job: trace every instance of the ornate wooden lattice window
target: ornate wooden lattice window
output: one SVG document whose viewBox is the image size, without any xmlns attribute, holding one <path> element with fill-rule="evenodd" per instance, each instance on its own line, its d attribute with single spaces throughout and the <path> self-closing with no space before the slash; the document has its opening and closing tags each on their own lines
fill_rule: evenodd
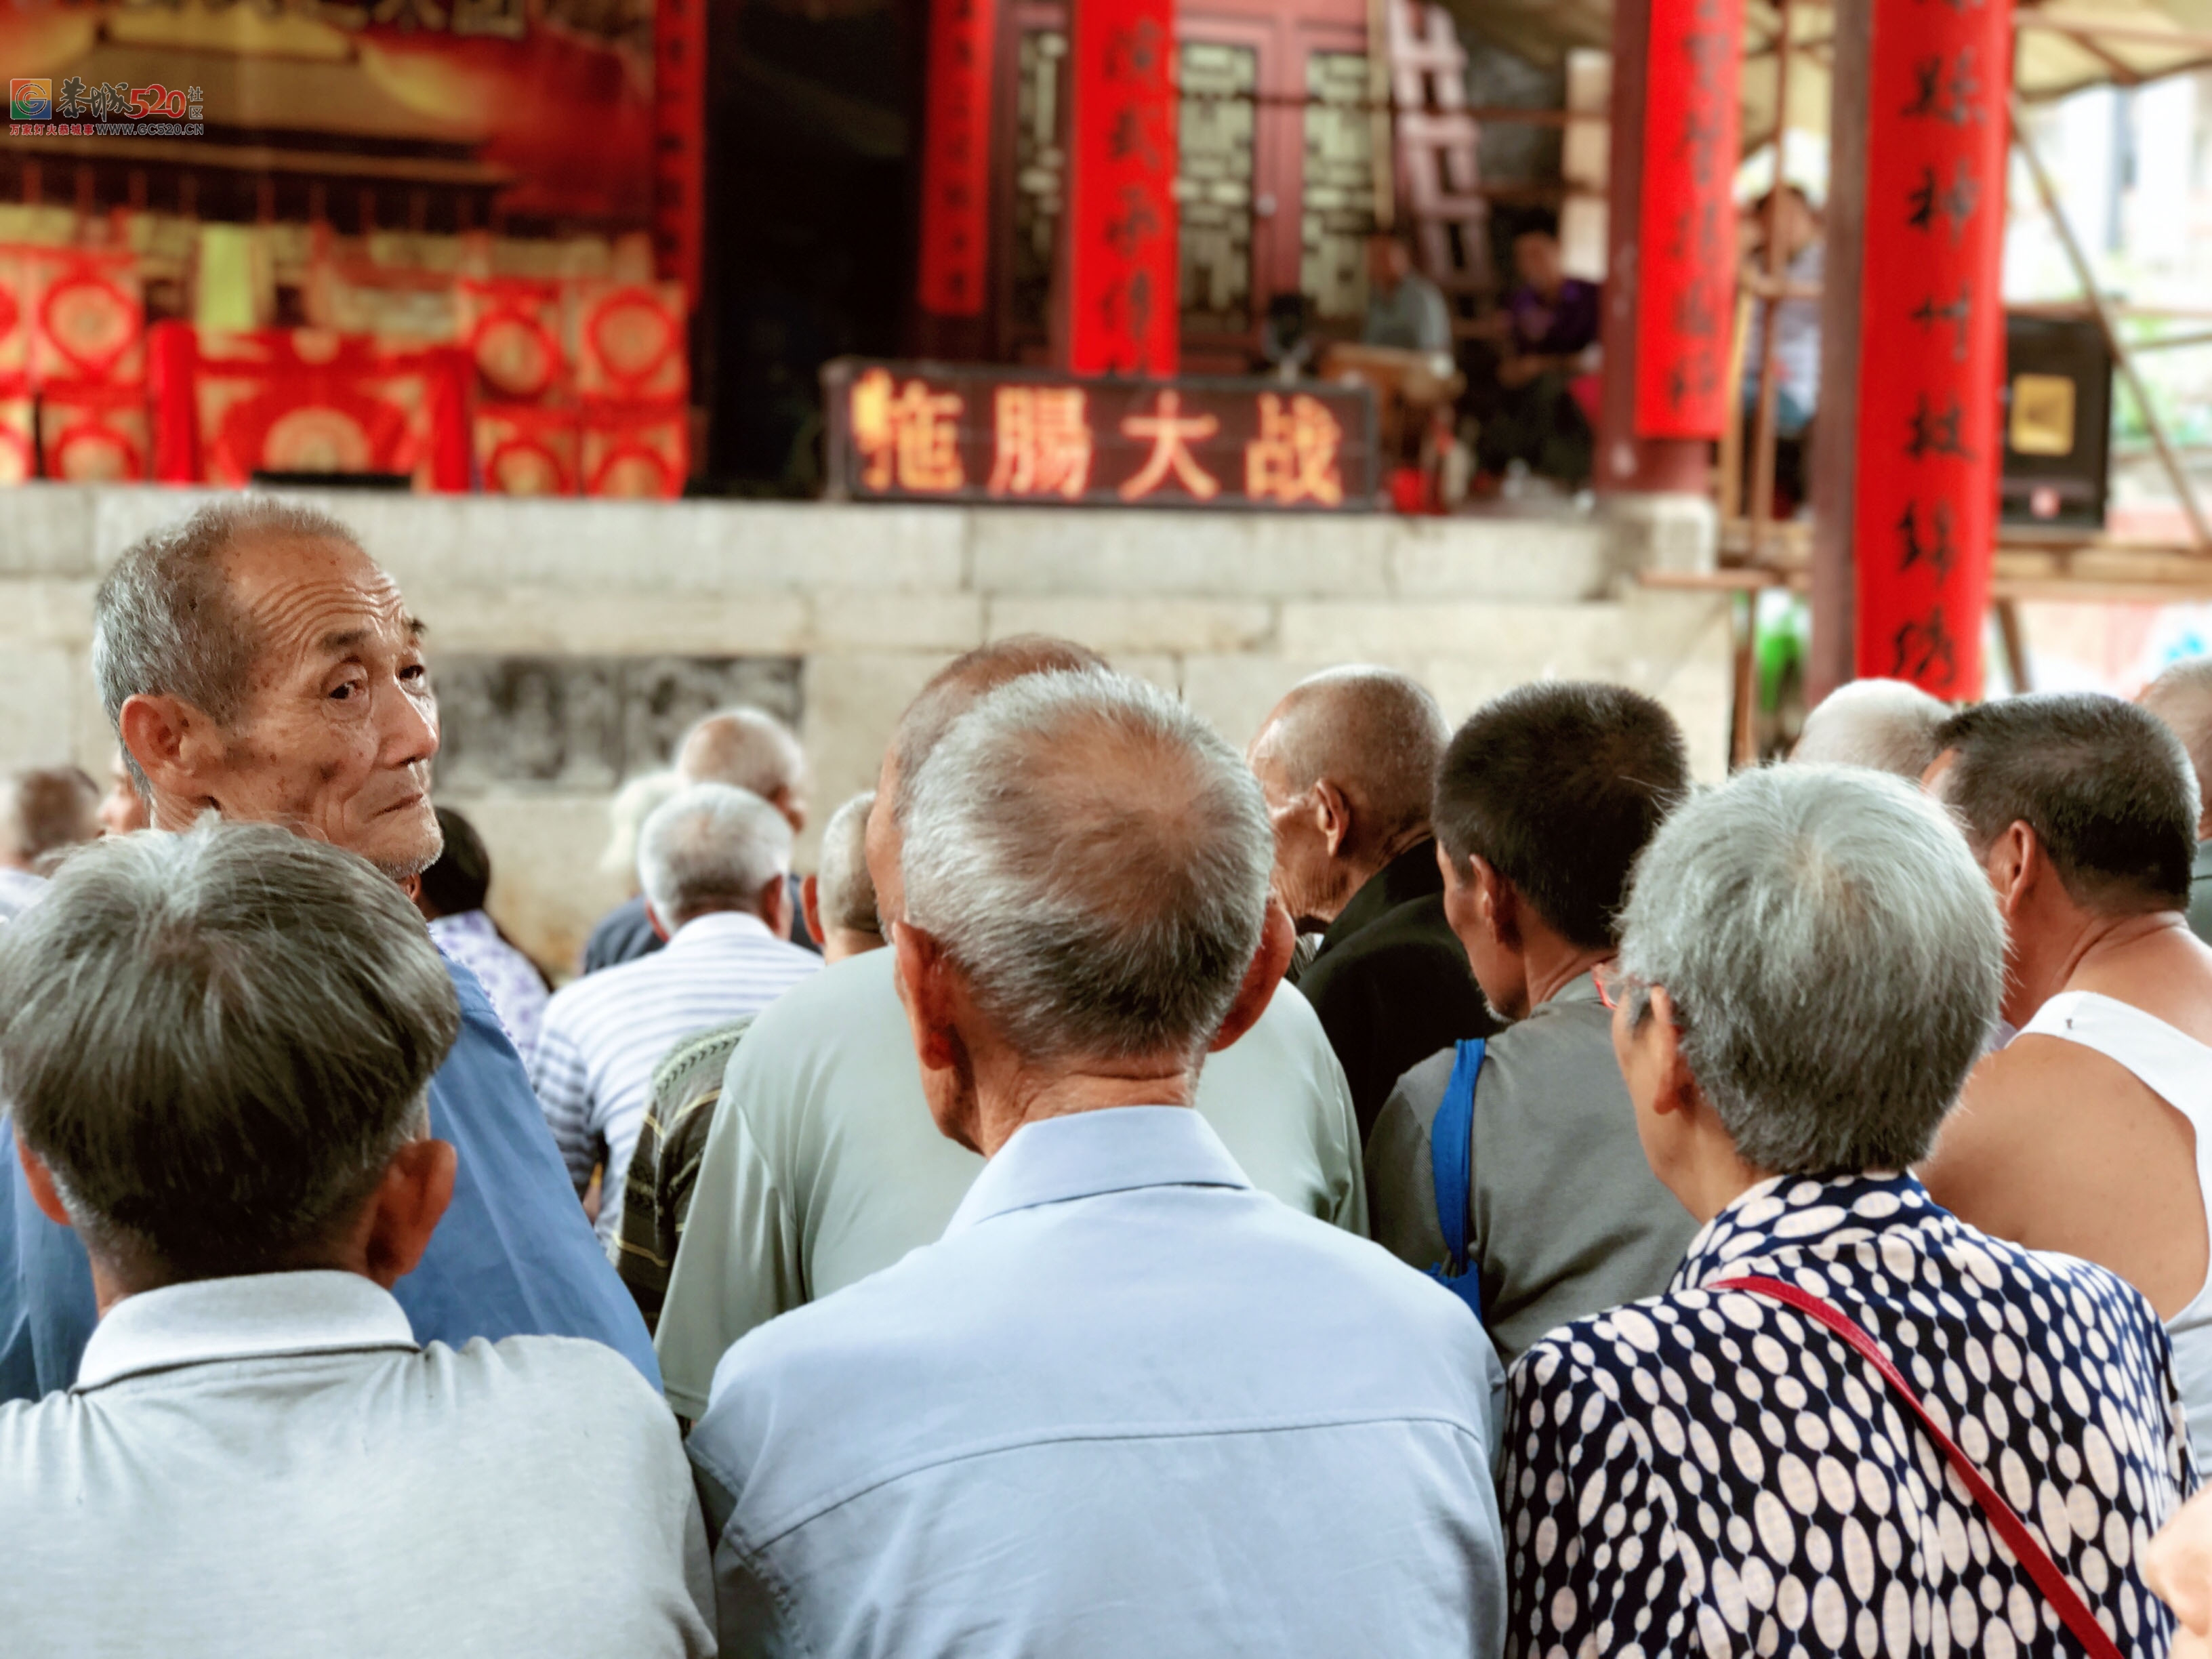
<svg viewBox="0 0 2212 1659">
<path fill-rule="evenodd" d="M 1058 231 L 1065 198 L 1066 153 L 1061 126 L 1068 37 L 1062 29 L 1025 29 L 1018 37 L 1016 72 L 1011 311 L 1015 331 L 1024 335 L 1042 335 L 1048 328 Z"/>
<path fill-rule="evenodd" d="M 1259 53 L 1249 46 L 1187 41 L 1180 49 L 1181 83 L 1178 172 L 1176 191 L 1179 216 L 1181 313 L 1186 331 L 1242 333 L 1252 326 L 1252 240 Z"/>
<path fill-rule="evenodd" d="M 1300 287 L 1322 319 L 1356 319 L 1364 313 L 1366 299 L 1364 240 L 1373 225 L 1372 127 L 1368 112 L 1368 59 L 1365 53 L 1314 51 L 1306 59 L 1308 102 L 1304 112 L 1304 170 L 1301 227 Z"/>
</svg>

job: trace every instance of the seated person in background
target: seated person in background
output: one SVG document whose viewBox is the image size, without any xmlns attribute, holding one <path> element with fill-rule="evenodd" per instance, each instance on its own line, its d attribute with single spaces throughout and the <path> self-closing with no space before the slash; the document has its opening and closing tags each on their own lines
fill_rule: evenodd
<svg viewBox="0 0 2212 1659">
<path fill-rule="evenodd" d="M 2122 1652 L 2163 1655 L 2172 1620 L 2144 1591 L 2142 1553 L 2179 1500 L 2189 1468 L 2162 1332 L 2144 1299 L 2108 1270 L 1990 1238 L 1942 1209 L 1906 1170 L 1930 1143 L 1995 1022 L 2003 972 L 2003 936 L 1984 878 L 1941 811 L 1902 782 L 1863 771 L 1785 767 L 1748 771 L 1681 807 L 1638 865 L 1617 969 L 1607 970 L 1614 1041 L 1650 1164 L 1705 1225 L 1667 1292 L 1577 1322 L 1537 1342 L 1512 1373 L 1504 1489 L 1514 1548 L 1510 1656 L 1595 1654 L 2069 1655 L 2081 1651 L 1898 1390 L 1806 1308 L 1736 1284 L 1762 1279 L 1855 1322 L 2012 1505 Z"/>
<path fill-rule="evenodd" d="M 416 622 L 395 585 L 341 522 L 299 501 L 234 495 L 129 548 L 110 570 L 95 600 L 93 663 L 105 709 L 122 739 L 158 831 L 186 830 L 212 809 L 228 823 L 267 822 L 362 855 L 406 891 L 439 854 L 439 829 L 428 793 L 439 726 Z M 650 1339 L 583 1218 L 521 1063 L 473 974 L 449 962 L 462 1016 L 461 1031 L 428 1086 L 431 1115 L 458 1153 L 453 1200 L 417 1267 L 394 1289 L 419 1340 L 453 1344 L 520 1334 L 577 1335 L 612 1345 L 656 1382 Z M 94 1284 L 78 1236 L 46 1221 L 32 1202 L 9 1137 L 0 1135 L 0 1399 L 31 1397 L 70 1384 L 97 1316 Z"/>
<path fill-rule="evenodd" d="M 0 1407 L 0 1622 L 11 1655 L 541 1654 L 575 1652 L 580 1631 L 620 1632 L 620 1650 L 680 1658 L 713 1652 L 708 1551 L 678 1439 L 662 1402 L 622 1357 L 599 1344 L 536 1337 L 420 1346 L 391 1287 L 416 1267 L 453 1191 L 456 1148 L 433 1136 L 428 1088 L 462 1024 L 453 980 L 397 885 L 356 856 L 270 826 L 203 823 L 184 833 L 108 841 L 69 865 L 37 910 L 0 933 L 0 1059 L 32 1200 L 84 1241 L 101 1316 L 70 1390 Z"/>
<path fill-rule="evenodd" d="M 619 1234 L 627 1174 L 646 1112 L 653 1070 L 674 1044 L 703 1028 L 758 1011 L 820 967 L 820 958 L 787 942 L 791 827 L 782 814 L 757 794 L 720 783 L 696 783 L 681 791 L 648 817 L 639 836 L 639 877 L 653 924 L 667 937 L 667 950 L 584 976 L 555 994 L 548 1004 L 531 1066 L 532 1080 L 580 1196 L 587 1190 L 595 1168 L 604 1172 L 596 1230 L 611 1255 Z"/>
<path fill-rule="evenodd" d="M 2212 1473 L 2212 1252 L 2205 1207 L 2212 1194 L 2212 951 L 2189 933 L 2185 918 L 2200 810 L 2195 778 L 2179 740 L 2149 713 L 2100 694 L 2042 694 L 1985 704 L 1955 715 L 1937 733 L 1942 752 L 1928 787 L 1962 823 L 2004 918 L 2008 945 L 2002 1016 L 2019 1034 L 1977 1066 L 1923 1176 L 1936 1200 L 1981 1230 L 2031 1248 L 2073 1255 L 2112 1269 L 2141 1291 L 2166 1324 L 2198 1467 Z"/>
<path fill-rule="evenodd" d="M 441 806 L 435 811 L 444 846 L 438 858 L 422 875 L 415 902 L 426 919 L 432 939 L 448 957 L 469 968 L 483 987 L 501 1024 L 526 1063 L 533 1051 L 550 989 L 544 974 L 529 957 L 515 946 L 485 909 L 491 873 L 488 852 L 471 823 L 456 810 Z"/>
<path fill-rule="evenodd" d="M 703 1410 L 717 1361 L 751 1328 L 888 1266 L 940 1236 L 984 1167 L 979 1157 L 933 1128 L 891 951 L 845 960 L 798 987 L 763 1013 L 732 1055 L 708 1130 L 692 1203 L 655 1336 L 670 1402 L 684 1417 Z M 1311 1009 L 1292 987 L 1283 986 L 1239 1041 L 1211 1058 L 1198 1085 L 1196 1106 L 1258 1190 L 1364 1237 L 1368 1219 L 1358 1132 L 1343 1073 Z M 1027 674 L 1103 666 L 1094 653 L 1066 641 L 1018 635 L 977 648 L 944 668 L 908 707 L 888 748 L 867 830 L 867 862 L 887 938 L 903 915 L 899 863 L 905 788 L 951 723 L 988 691 Z M 1287 963 L 1293 929 L 1279 905 L 1269 911 Z M 997 780 L 978 774 L 969 785 L 986 799 Z"/>
<path fill-rule="evenodd" d="M 1430 354 L 1451 354 L 1454 347 L 1450 308 L 1440 288 L 1415 269 L 1411 248 L 1404 240 L 1387 232 L 1378 232 L 1367 238 L 1368 299 L 1361 338 L 1364 344 Z"/>
<path fill-rule="evenodd" d="M 1271 713 L 1249 751 L 1276 835 L 1275 892 L 1303 933 L 1325 927 L 1318 954 L 1293 980 L 1312 1006 L 1344 1067 L 1363 1137 L 1400 1076 L 1421 1060 L 1462 1038 L 1489 1036 L 1498 1030 L 1468 969 L 1466 955 L 1444 915 L 1442 878 L 1429 820 L 1434 775 L 1450 732 L 1432 696 L 1412 678 L 1386 668 L 1356 666 L 1328 670 L 1301 683 Z"/>
<path fill-rule="evenodd" d="M 125 835 L 150 827 L 151 820 L 148 805 L 132 775 L 125 751 L 118 745 L 110 763 L 110 786 L 99 807 L 99 819 L 103 831 L 109 835 Z"/>
<path fill-rule="evenodd" d="M 972 707 L 908 780 L 896 954 L 932 1117 L 939 1131 L 988 1159 L 938 1243 L 749 1335 L 724 1358 L 690 1447 L 709 1515 L 724 1650 L 903 1655 L 1492 1655 L 1501 1641 L 1499 1557 L 1481 1330 L 1460 1304 L 1373 1247 L 1260 1194 L 1193 1103 L 1201 1061 L 1260 1015 L 1290 941 L 1267 923 L 1271 839 L 1258 788 L 1237 753 L 1168 692 L 1100 671 L 1019 678 Z"/>
<path fill-rule="evenodd" d="M 2201 939 L 2212 943 L 2212 659 L 2199 659 L 2174 665 L 2160 674 L 2143 692 L 2138 702 L 2172 729 L 2187 750 L 2198 786 L 2200 805 L 2188 916 L 2191 930 Z"/>
<path fill-rule="evenodd" d="M 805 762 L 797 738 L 781 720 L 758 708 L 741 706 L 705 716 L 693 726 L 678 749 L 674 773 L 678 786 L 714 781 L 750 792 L 766 800 L 785 817 L 794 836 L 803 832 L 806 823 Z M 650 924 L 645 895 L 638 894 L 602 919 L 587 941 L 582 969 L 586 975 L 660 950 L 665 936 Z M 819 948 L 805 933 L 794 878 L 785 922 L 792 941 L 811 951 Z"/>
<path fill-rule="evenodd" d="M 1577 1316 L 1665 1287 L 1695 1226 L 1644 1162 L 1613 1054 L 1608 1021 L 1591 973 L 1616 951 L 1616 918 L 1638 854 L 1690 787 L 1686 755 L 1677 724 L 1653 699 L 1619 686 L 1555 682 L 1526 685 L 1480 708 L 1454 736 L 1438 772 L 1434 809 L 1448 915 L 1492 1012 L 1511 1024 L 1480 1051 L 1446 1049 L 1409 1071 L 1391 1093 L 1366 1146 L 1370 1209 L 1377 1240 L 1412 1266 L 1429 1269 L 1448 1255 L 1437 1210 L 1439 1135 L 1468 1147 L 1463 1227 L 1467 1270 L 1478 1275 L 1486 1326 L 1506 1364 L 1546 1332 Z"/>
<path fill-rule="evenodd" d="M 98 838 L 101 833 L 100 796 L 92 780 L 75 766 L 19 771 L 0 782 L 0 921 L 5 921 L 35 900 L 43 890 L 48 868 L 71 848 Z"/>
<path fill-rule="evenodd" d="M 1547 214 L 1535 216 L 1513 238 L 1513 263 L 1520 282 L 1482 331 L 1499 344 L 1498 407 L 1482 423 L 1477 441 L 1477 461 L 1485 473 L 1501 474 L 1516 459 L 1540 474 L 1577 485 L 1591 475 L 1595 441 L 1588 419 L 1568 390 L 1572 380 L 1593 369 L 1601 331 L 1599 285 L 1566 276 L 1555 217 Z"/>
<path fill-rule="evenodd" d="M 1908 682 L 1875 678 L 1854 681 L 1836 689 L 1808 714 L 1790 760 L 1794 763 L 1848 765 L 1883 771 L 1917 783 L 1937 757 L 1936 732 L 1951 712 L 1948 706 Z"/>
<path fill-rule="evenodd" d="M 619 1230 L 618 1272 L 636 1298 L 649 1329 L 656 1328 L 672 1267 L 684 1226 L 714 1105 L 720 1097 L 727 1061 L 755 1018 L 750 1012 L 689 1036 L 660 1060 L 653 1073 L 648 1104 L 629 1163 Z M 823 832 L 817 873 L 805 878 L 803 892 L 810 927 L 821 944 L 825 965 L 884 945 L 864 854 L 866 819 L 875 795 L 869 790 L 848 800 L 832 816 Z"/>
<path fill-rule="evenodd" d="M 672 769 L 635 776 L 622 784 L 606 803 L 610 834 L 598 861 L 599 870 L 623 882 L 629 896 L 599 921 L 589 935 L 576 969 L 579 975 L 659 949 L 662 943 L 644 917 L 644 901 L 635 888 L 637 832 L 651 812 L 684 786 Z"/>
</svg>

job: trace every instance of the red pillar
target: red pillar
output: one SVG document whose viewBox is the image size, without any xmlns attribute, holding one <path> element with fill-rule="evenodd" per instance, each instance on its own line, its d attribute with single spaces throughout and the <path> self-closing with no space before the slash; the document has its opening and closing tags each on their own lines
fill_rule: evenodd
<svg viewBox="0 0 2212 1659">
<path fill-rule="evenodd" d="M 1858 276 L 1860 328 L 1852 542 L 1857 673 L 1909 679 L 1946 700 L 1978 696 L 1995 536 L 2004 323 L 2001 285 L 2012 14 L 2007 0 L 1956 8 L 1921 0 L 1873 0 L 1863 257 Z"/>
<path fill-rule="evenodd" d="M 1070 45 L 1070 146 L 1066 227 L 1056 315 L 1057 356 L 1075 374 L 1171 377 L 1179 365 L 1177 215 L 1172 191 L 1178 157 L 1174 0 L 1073 0 Z"/>
<path fill-rule="evenodd" d="M 695 309 L 700 299 L 703 239 L 705 88 L 707 62 L 707 0 L 656 0 L 653 10 L 655 84 L 654 234 L 657 263 L 662 277 L 682 282 L 689 302 Z"/>
<path fill-rule="evenodd" d="M 1618 492 L 1706 491 L 1709 439 L 1718 435 L 1731 387 L 1724 386 L 1735 263 L 1731 188 L 1741 51 L 1741 0 L 1617 0 L 1613 8 L 1607 263 L 1603 322 L 1604 368 L 1595 477 L 1599 489 Z"/>
<path fill-rule="evenodd" d="M 978 318 L 984 313 L 987 295 L 992 85 L 998 9 L 994 0 L 933 0 L 930 9 L 921 172 L 921 243 L 917 299 L 923 312 L 939 317 Z"/>
</svg>

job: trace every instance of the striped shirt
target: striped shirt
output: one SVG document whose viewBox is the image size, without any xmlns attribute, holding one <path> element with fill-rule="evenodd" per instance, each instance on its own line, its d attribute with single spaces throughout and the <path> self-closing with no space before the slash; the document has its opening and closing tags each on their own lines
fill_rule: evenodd
<svg viewBox="0 0 2212 1659">
<path fill-rule="evenodd" d="M 585 976 L 556 992 L 547 1005 L 531 1066 L 532 1079 L 554 1136 L 580 1194 L 587 1187 L 593 1168 L 604 1163 L 607 1174 L 597 1228 L 609 1251 L 620 1230 L 624 1180 L 649 1102 L 652 1075 L 658 1063 L 678 1042 L 702 1028 L 760 1011 L 792 985 L 819 969 L 820 958 L 775 938 L 758 918 L 744 912 L 713 912 L 684 924 L 661 951 Z"/>
</svg>

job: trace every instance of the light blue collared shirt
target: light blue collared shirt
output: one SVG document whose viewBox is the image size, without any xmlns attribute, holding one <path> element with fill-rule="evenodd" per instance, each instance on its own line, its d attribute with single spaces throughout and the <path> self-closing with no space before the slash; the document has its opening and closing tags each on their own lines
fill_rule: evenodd
<svg viewBox="0 0 2212 1659">
<path fill-rule="evenodd" d="M 1504 1640 L 1501 1532 L 1490 1473 L 1489 1342 L 1462 1303 L 1381 1249 L 1255 1191 L 1202 1116 L 1182 1107 L 1099 1110 L 1026 1124 L 983 1169 L 940 1240 L 870 1278 L 755 1329 L 725 1355 L 690 1448 L 709 1513 L 723 1654 L 1042 1656 L 1494 1656 Z"/>
</svg>

